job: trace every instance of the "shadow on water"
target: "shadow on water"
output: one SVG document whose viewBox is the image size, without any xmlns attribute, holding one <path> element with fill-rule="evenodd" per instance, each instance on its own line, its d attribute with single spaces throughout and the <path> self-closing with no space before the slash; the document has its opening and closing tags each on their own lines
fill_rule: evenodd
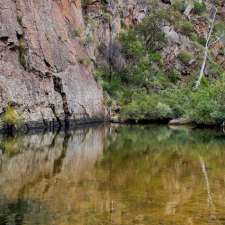
<svg viewBox="0 0 225 225">
<path fill-rule="evenodd" d="M 9 225 L 7 224 L 14 225 L 33 224 L 47 224 L 52 222 L 53 221 L 49 221 L 50 217 L 47 217 L 48 213 L 48 209 L 43 207 L 40 202 L 34 202 L 36 201 L 18 199 L 14 201 L 7 199 L 1 195 L 0 200 L 0 225 Z M 43 211 L 42 215 L 40 219 L 41 220 L 35 220 L 38 218 L 37 216 L 40 211 Z M 27 215 L 30 215 L 30 218 L 27 218 Z M 33 218 L 37 218 L 33 220 L 30 219 L 33 217 Z"/>
<path fill-rule="evenodd" d="M 222 132 L 211 130 L 198 130 L 183 128 L 171 128 L 153 125 L 145 126 L 128 126 L 102 125 L 93 127 L 87 127 L 65 132 L 31 134 L 26 136 L 0 137 L 0 224 L 28 225 L 32 224 L 81 225 L 126 225 L 189 224 L 224 224 L 225 220 L 224 212 L 225 208 L 225 138 Z"/>
</svg>

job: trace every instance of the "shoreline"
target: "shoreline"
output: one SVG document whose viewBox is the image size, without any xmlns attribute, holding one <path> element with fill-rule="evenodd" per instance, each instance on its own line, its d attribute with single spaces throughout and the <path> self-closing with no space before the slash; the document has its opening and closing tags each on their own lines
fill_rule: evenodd
<svg viewBox="0 0 225 225">
<path fill-rule="evenodd" d="M 53 121 L 47 121 L 45 126 L 43 126 L 43 123 L 39 121 L 32 122 L 28 122 L 15 129 L 12 131 L 3 126 L 0 127 L 0 134 L 7 135 L 23 134 L 47 132 L 56 132 L 65 131 L 65 132 L 76 129 L 88 127 L 97 126 L 105 124 L 131 125 L 165 125 L 172 128 L 177 127 L 175 128 L 184 127 L 188 127 L 192 129 L 208 129 L 219 130 L 223 131 L 223 126 L 219 124 L 199 124 L 195 123 L 189 124 L 169 124 L 170 119 L 166 119 L 160 120 L 161 119 L 153 120 L 146 120 L 136 121 L 132 120 L 122 121 L 110 119 L 104 119 L 96 118 L 94 119 L 72 120 L 66 121 L 66 122 L 62 120 L 60 125 L 57 121 L 51 120 Z"/>
<path fill-rule="evenodd" d="M 145 125 L 152 124 L 165 125 L 177 127 L 182 126 L 193 126 L 194 128 L 209 129 L 209 128 L 214 129 L 223 128 L 223 124 L 217 123 L 213 124 L 199 123 L 194 122 L 184 123 L 178 123 L 170 124 L 170 121 L 175 119 L 168 118 L 166 119 L 157 119 L 147 120 L 145 119 L 137 121 L 135 120 L 131 120 L 121 121 L 116 119 L 111 118 L 110 121 L 111 123 L 118 124 L 123 124 L 140 125 Z"/>
<path fill-rule="evenodd" d="M 72 120 L 60 120 L 60 122 L 55 120 L 47 121 L 46 120 L 45 125 L 43 125 L 43 121 L 33 121 L 27 122 L 17 127 L 16 128 L 15 126 L 13 130 L 8 129 L 7 126 L 0 126 L 0 134 L 1 134 L 11 135 L 19 133 L 23 134 L 34 133 L 47 132 L 51 132 L 68 131 L 73 129 L 91 126 L 103 124 L 110 121 L 103 119 L 98 118 L 94 118 L 92 119 Z"/>
</svg>

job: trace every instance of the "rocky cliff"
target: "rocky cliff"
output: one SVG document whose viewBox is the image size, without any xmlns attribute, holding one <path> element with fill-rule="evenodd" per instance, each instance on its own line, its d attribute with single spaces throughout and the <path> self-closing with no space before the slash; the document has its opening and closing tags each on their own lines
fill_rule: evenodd
<svg viewBox="0 0 225 225">
<path fill-rule="evenodd" d="M 93 65 L 88 54 L 87 48 L 85 45 L 85 27 L 82 14 L 81 4 L 79 0 L 37 0 L 5 0 L 0 2 L 0 111 L 1 115 L 9 104 L 13 104 L 16 110 L 22 117 L 26 125 L 33 126 L 49 126 L 51 123 L 64 125 L 64 120 L 88 121 L 104 119 L 105 111 L 103 104 L 103 96 L 101 87 L 96 82 L 93 75 Z"/>
<path fill-rule="evenodd" d="M 174 87 L 185 86 L 194 75 L 198 72 L 202 58 L 205 39 L 208 27 L 211 5 L 215 4 L 218 10 L 216 18 L 215 30 L 224 31 L 224 23 L 225 7 L 223 1 L 216 3 L 206 0 L 203 5 L 188 4 L 198 1 L 174 1 L 126 0 L 37 0 L 7 0 L 0 2 L 0 114 L 4 116 L 7 111 L 7 107 L 12 105 L 16 112 L 27 126 L 48 126 L 69 125 L 68 121 L 87 122 L 106 119 L 110 115 L 120 110 L 120 102 L 110 95 L 110 91 L 103 85 L 105 97 L 100 85 L 101 81 L 108 83 L 108 89 L 112 90 L 114 85 L 107 80 L 114 73 L 120 74 L 120 80 L 124 79 L 124 71 L 131 81 L 135 74 L 126 67 L 140 63 L 140 69 L 142 70 L 140 60 L 150 57 L 148 64 L 143 74 L 138 70 L 138 82 L 145 80 L 142 89 L 157 91 L 166 86 Z M 160 21 L 154 23 L 161 28 L 157 32 L 163 34 L 165 40 L 163 47 L 149 49 L 150 53 L 141 56 L 129 61 L 123 51 L 124 43 L 118 38 L 120 33 L 126 33 L 130 28 L 142 23 L 143 19 L 162 10 L 156 19 Z M 210 79 L 217 77 L 224 72 L 224 38 L 216 41 L 210 51 L 210 62 L 205 70 L 206 77 Z M 96 72 L 106 68 L 105 78 L 95 76 Z M 138 46 L 131 44 L 136 55 L 141 41 L 137 40 Z M 132 81 L 128 93 L 136 83 Z M 105 102 L 111 110 L 106 111 Z M 116 87 L 116 92 L 123 92 L 124 88 L 120 91 Z M 150 36 L 154 36 L 150 29 Z M 150 77 L 145 78 L 147 72 Z M 215 37 L 222 33 L 218 32 Z"/>
</svg>

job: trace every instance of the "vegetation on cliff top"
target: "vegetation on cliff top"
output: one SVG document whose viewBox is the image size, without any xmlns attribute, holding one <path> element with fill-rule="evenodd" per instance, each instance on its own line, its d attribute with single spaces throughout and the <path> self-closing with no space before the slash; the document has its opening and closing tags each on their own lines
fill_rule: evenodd
<svg viewBox="0 0 225 225">
<path fill-rule="evenodd" d="M 97 78 L 101 82 L 107 96 L 107 105 L 119 111 L 121 120 L 132 120 L 136 121 L 149 120 L 161 120 L 182 117 L 190 118 L 197 123 L 202 124 L 213 124 L 222 123 L 225 119 L 225 88 L 224 69 L 213 54 L 208 49 L 208 57 L 204 75 L 201 79 L 201 83 L 200 87 L 196 88 L 196 83 L 199 73 L 204 53 L 204 47 L 205 43 L 204 39 L 196 29 L 195 24 L 196 22 L 195 17 L 204 14 L 205 21 L 211 22 L 204 3 L 195 3 L 193 11 L 192 19 L 189 20 L 182 14 L 184 10 L 179 2 L 175 3 L 170 9 L 164 10 L 152 10 L 139 25 L 122 30 L 118 38 L 122 46 L 121 51 L 126 63 L 120 71 L 114 66 L 112 71 L 105 67 L 99 67 L 97 71 Z M 176 56 L 172 65 L 168 65 L 164 62 L 167 60 L 163 48 L 167 47 L 168 41 L 162 29 L 163 23 L 175 27 L 176 32 L 182 37 L 188 37 L 188 45 L 193 46 L 193 52 L 185 48 L 181 44 L 181 48 Z M 224 26 L 224 22 L 218 19 L 213 30 L 215 34 L 222 31 Z M 218 35 L 214 35 L 212 39 L 214 41 Z"/>
</svg>

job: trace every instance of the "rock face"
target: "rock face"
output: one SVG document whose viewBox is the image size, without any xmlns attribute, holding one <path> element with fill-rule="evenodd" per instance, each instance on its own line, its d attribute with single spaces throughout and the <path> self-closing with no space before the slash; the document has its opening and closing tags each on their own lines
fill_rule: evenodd
<svg viewBox="0 0 225 225">
<path fill-rule="evenodd" d="M 90 60 L 85 46 L 84 31 L 84 24 L 80 2 L 79 0 L 72 1 L 66 0 L 5 0 L 0 2 L 0 113 L 3 113 L 5 108 L 9 103 L 13 102 L 17 111 L 21 114 L 25 123 L 36 126 L 48 126 L 50 122 L 55 121 L 55 124 L 60 123 L 65 119 L 67 120 L 86 121 L 104 119 L 105 115 L 105 110 L 103 104 L 103 96 L 101 87 L 96 82 L 93 75 L 93 66 Z"/>
<path fill-rule="evenodd" d="M 120 45 L 117 40 L 118 34 L 124 26 L 127 27 L 132 26 L 140 22 L 144 17 L 149 8 L 149 4 L 148 0 L 127 0 L 109 1 L 104 4 L 99 0 L 88 0 L 84 8 L 85 18 L 85 23 L 86 25 L 85 32 L 89 37 L 92 41 L 89 42 L 87 47 L 89 54 L 93 60 L 98 61 L 100 56 L 101 60 L 100 64 L 105 59 L 109 64 L 109 60 L 118 70 L 126 63 L 120 53 Z"/>
</svg>

